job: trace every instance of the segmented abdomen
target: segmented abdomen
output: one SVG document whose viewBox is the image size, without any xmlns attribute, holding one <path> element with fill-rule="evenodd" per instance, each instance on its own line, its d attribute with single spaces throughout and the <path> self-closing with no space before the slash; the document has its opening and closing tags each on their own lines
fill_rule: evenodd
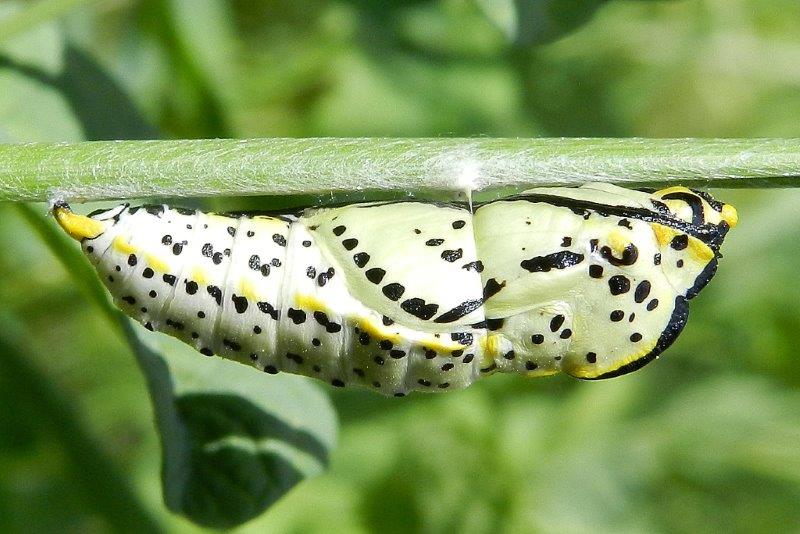
<svg viewBox="0 0 800 534">
<path fill-rule="evenodd" d="M 150 329 L 161 331 L 183 340 L 205 355 L 217 355 L 251 364 L 268 373 L 284 371 L 320 378 L 335 386 L 361 384 L 391 395 L 402 396 L 412 389 L 441 390 L 468 386 L 479 372 L 478 336 L 482 330 L 458 328 L 434 333 L 415 331 L 368 307 L 351 295 L 344 276 L 324 255 L 314 235 L 317 228 L 290 218 L 259 216 L 229 217 L 161 206 L 121 207 L 93 216 L 112 225 L 96 239 L 83 239 L 83 249 L 101 274 L 118 307 Z"/>
</svg>

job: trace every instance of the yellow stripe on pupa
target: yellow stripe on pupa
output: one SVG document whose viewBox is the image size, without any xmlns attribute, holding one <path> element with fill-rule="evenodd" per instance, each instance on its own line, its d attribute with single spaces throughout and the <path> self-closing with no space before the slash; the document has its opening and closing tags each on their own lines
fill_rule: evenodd
<svg viewBox="0 0 800 534">
<path fill-rule="evenodd" d="M 106 223 L 81 215 L 73 213 L 67 206 L 58 206 L 53 211 L 55 217 L 60 226 L 74 239 L 79 241 L 85 239 L 94 239 L 103 233 L 106 228 Z"/>
<path fill-rule="evenodd" d="M 124 254 L 135 254 L 138 250 L 138 249 L 125 240 L 122 236 L 118 236 L 112 241 L 112 246 L 115 250 Z"/>
<path fill-rule="evenodd" d="M 708 245 L 699 239 L 692 236 L 688 236 L 688 249 L 690 258 L 702 263 L 706 263 L 710 261 L 714 258 L 714 252 Z M 675 236 L 683 233 L 667 226 L 656 223 L 651 224 L 658 245 L 662 248 L 668 247 Z"/>
</svg>

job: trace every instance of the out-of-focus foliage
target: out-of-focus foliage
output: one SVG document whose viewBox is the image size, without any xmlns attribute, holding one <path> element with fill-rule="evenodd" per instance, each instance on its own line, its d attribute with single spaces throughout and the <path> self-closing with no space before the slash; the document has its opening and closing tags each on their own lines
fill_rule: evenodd
<svg viewBox="0 0 800 534">
<path fill-rule="evenodd" d="M 266 3 L 237 0 L 112 0 L 85 2 L 57 24 L 50 21 L 0 42 L 0 141 L 223 136 L 468 135 L 519 136 L 800 136 L 800 5 L 790 0 L 559 1 L 445 0 L 436 1 L 282 0 Z M 496 376 L 461 392 L 390 400 L 360 391 L 331 392 L 343 426 L 328 474 L 302 484 L 242 531 L 543 531 L 776 531 L 800 523 L 800 401 L 800 287 L 796 282 L 800 252 L 800 195 L 792 191 L 728 191 L 715 194 L 739 206 L 742 222 L 727 240 L 719 275 L 695 302 L 686 332 L 664 357 L 634 375 L 589 384 L 562 377 L 535 380 Z M 5 311 L 0 327 L 0 531 L 105 531 L 129 528 L 192 531 L 198 528 L 165 511 L 159 483 L 160 452 L 145 384 L 125 341 L 14 209 L 0 205 L 0 300 Z M 192 203 L 253 207 L 254 201 L 212 199 Z M 205 419 L 191 418 L 195 431 L 213 428 Z M 224 402 L 199 413 L 226 413 L 230 405 Z M 118 493 L 122 509 L 98 492 Z M 9 15 L 8 2 L 0 5 L 0 19 Z M 303 378 L 286 377 L 300 389 Z"/>
</svg>

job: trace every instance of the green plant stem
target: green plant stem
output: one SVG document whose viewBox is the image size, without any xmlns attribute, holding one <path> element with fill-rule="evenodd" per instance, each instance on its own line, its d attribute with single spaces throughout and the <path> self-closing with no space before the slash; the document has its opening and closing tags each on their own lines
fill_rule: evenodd
<svg viewBox="0 0 800 534">
<path fill-rule="evenodd" d="M 656 186 L 679 183 L 715 187 L 787 187 L 800 185 L 800 139 L 488 139 L 274 138 L 247 140 L 220 139 L 202 140 L 90 142 L 70 144 L 38 144 L 0 145 L 0 200 L 22 201 L 119 199 L 152 196 L 278 195 L 362 191 L 473 191 L 553 185 L 574 185 L 590 181 Z"/>
</svg>

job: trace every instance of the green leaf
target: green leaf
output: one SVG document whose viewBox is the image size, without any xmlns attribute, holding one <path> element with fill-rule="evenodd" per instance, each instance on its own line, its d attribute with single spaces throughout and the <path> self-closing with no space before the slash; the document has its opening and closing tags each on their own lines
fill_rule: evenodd
<svg viewBox="0 0 800 534">
<path fill-rule="evenodd" d="M 36 423 L 24 429 L 21 437 L 14 428 L 15 439 L 33 440 L 34 429 L 46 428 L 60 449 L 71 486 L 70 491 L 79 495 L 69 495 L 80 499 L 115 530 L 134 532 L 158 532 L 160 528 L 157 522 L 144 507 L 139 497 L 132 491 L 129 483 L 109 456 L 90 433 L 74 408 L 74 400 L 64 395 L 48 374 L 48 369 L 42 368 L 35 362 L 39 359 L 29 353 L 24 342 L 30 335 L 18 319 L 5 310 L 0 310 L 0 356 L 2 375 L 0 382 L 14 409 L 3 410 L 14 413 L 3 415 L 4 423 L 13 423 L 16 416 L 22 418 L 18 423 L 31 424 L 24 417 L 35 418 Z M 20 443 L 0 442 L 7 449 Z M 59 454 L 50 460 L 57 463 Z"/>
<path fill-rule="evenodd" d="M 476 0 L 486 16 L 501 29 L 508 39 L 516 45 L 525 46 L 550 42 L 575 29 L 593 17 L 593 13 L 609 0 L 586 0 L 579 2 L 567 0 Z"/>
<path fill-rule="evenodd" d="M 0 135 L 0 140 L 13 141 L 66 141 L 116 139 L 150 139 L 158 137 L 157 131 L 146 122 L 125 92 L 98 64 L 90 55 L 66 39 L 61 31 L 51 25 L 44 25 L 8 41 L 0 41 Z"/>
<path fill-rule="evenodd" d="M 327 398 L 318 386 L 303 378 L 288 376 L 268 376 L 246 366 L 222 360 L 203 357 L 180 342 L 161 334 L 150 333 L 133 324 L 112 306 L 96 276 L 78 249 L 53 225 L 28 206 L 20 205 L 18 209 L 48 245 L 86 293 L 102 308 L 127 339 L 147 380 L 162 441 L 163 459 L 162 479 L 165 502 L 170 509 L 202 525 L 218 527 L 233 527 L 257 516 L 303 479 L 319 474 L 327 465 L 328 455 L 335 443 L 337 426 L 335 414 Z"/>
</svg>

